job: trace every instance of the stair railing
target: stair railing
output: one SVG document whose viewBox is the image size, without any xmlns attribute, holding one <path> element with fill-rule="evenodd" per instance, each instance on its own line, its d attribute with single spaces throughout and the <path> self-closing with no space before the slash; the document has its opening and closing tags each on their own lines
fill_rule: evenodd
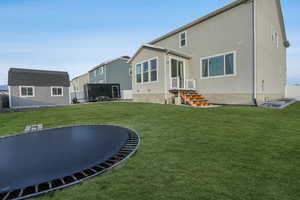
<svg viewBox="0 0 300 200">
<path fill-rule="evenodd" d="M 186 82 L 185 86 L 187 87 L 184 89 L 191 90 L 195 90 L 196 88 L 196 80 L 194 79 L 187 79 Z"/>
<path fill-rule="evenodd" d="M 179 89 L 180 81 L 179 77 L 172 77 L 171 80 L 171 89 Z"/>
</svg>

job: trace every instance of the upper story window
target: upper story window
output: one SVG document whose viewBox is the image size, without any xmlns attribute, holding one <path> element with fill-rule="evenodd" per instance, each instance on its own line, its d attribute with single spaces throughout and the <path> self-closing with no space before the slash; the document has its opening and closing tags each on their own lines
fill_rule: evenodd
<svg viewBox="0 0 300 200">
<path fill-rule="evenodd" d="M 278 48 L 279 46 L 279 35 L 277 31 L 275 30 L 273 30 L 272 37 L 272 41 L 274 45 Z"/>
<path fill-rule="evenodd" d="M 93 76 L 96 77 L 97 75 L 97 70 L 94 70 L 93 72 Z"/>
<path fill-rule="evenodd" d="M 152 59 L 145 61 L 141 62 L 143 63 L 136 64 L 136 83 L 141 83 L 156 82 L 158 79 L 158 63 L 157 58 L 152 58 Z"/>
<path fill-rule="evenodd" d="M 51 87 L 51 96 L 63 96 L 63 87 Z"/>
<path fill-rule="evenodd" d="M 34 97 L 34 87 L 30 86 L 20 86 L 20 96 L 23 97 Z"/>
<path fill-rule="evenodd" d="M 187 45 L 187 32 L 186 31 L 179 34 L 179 42 L 180 48 L 186 47 Z"/>
<path fill-rule="evenodd" d="M 215 56 L 210 57 L 201 59 L 201 75 L 202 79 L 204 79 L 212 77 L 218 77 L 231 76 L 235 75 L 235 52 L 231 52 L 226 54 Z"/>
<path fill-rule="evenodd" d="M 99 68 L 99 71 L 101 75 L 104 73 L 104 67 L 103 66 Z"/>
</svg>

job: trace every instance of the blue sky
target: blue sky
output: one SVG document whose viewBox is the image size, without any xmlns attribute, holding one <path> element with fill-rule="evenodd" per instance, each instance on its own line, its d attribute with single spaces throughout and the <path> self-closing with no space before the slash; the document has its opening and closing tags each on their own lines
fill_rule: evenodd
<svg viewBox="0 0 300 200">
<path fill-rule="evenodd" d="M 72 78 L 85 72 L 89 69 L 105 60 L 125 55 L 131 56 L 140 45 L 193 20 L 230 2 L 229 0 L 188 0 L 184 2 L 177 0 L 151 0 L 109 1 L 89 0 L 85 1 L 79 0 L 0 0 L 0 85 L 7 83 L 7 71 L 11 67 L 69 71 Z M 300 83 L 300 28 L 299 24 L 300 16 L 300 0 L 282 0 L 288 37 L 292 45 L 288 50 L 288 78 L 290 83 Z"/>
</svg>

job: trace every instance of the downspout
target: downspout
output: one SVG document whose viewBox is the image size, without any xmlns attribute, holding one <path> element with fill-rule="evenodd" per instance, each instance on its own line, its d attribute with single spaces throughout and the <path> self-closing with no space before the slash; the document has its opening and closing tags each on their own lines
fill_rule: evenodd
<svg viewBox="0 0 300 200">
<path fill-rule="evenodd" d="M 257 70 L 257 58 L 256 54 L 257 52 L 256 48 L 257 46 L 257 42 L 256 29 L 257 31 L 256 22 L 256 0 L 253 0 L 252 3 L 252 8 L 253 32 L 253 102 L 255 106 L 258 106 L 257 101 L 257 92 L 256 88 L 257 86 L 257 74 L 256 76 Z"/>
<path fill-rule="evenodd" d="M 165 98 L 165 104 L 168 104 L 168 98 L 169 100 L 167 89 L 167 61 L 168 63 L 167 59 L 167 55 L 169 54 L 165 53 L 164 58 L 164 90 L 165 96 L 164 94 Z"/>
</svg>

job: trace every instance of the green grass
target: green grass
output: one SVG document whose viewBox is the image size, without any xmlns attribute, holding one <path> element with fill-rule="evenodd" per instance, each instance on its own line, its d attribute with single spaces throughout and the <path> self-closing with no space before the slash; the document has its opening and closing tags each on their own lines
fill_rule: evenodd
<svg viewBox="0 0 300 200">
<path fill-rule="evenodd" d="M 141 135 L 141 146 L 136 154 L 120 166 L 109 172 L 78 185 L 41 197 L 41 199 L 86 200 L 106 199 L 115 200 L 168 199 L 177 200 L 181 199 L 222 200 L 276 200 L 300 200 L 300 102 L 281 110 L 275 110 L 252 107 L 224 107 L 209 109 L 201 109 L 170 105 L 163 105 L 136 103 L 103 103 L 99 104 L 80 105 L 12 113 L 0 113 L 0 135 L 6 135 L 21 132 L 26 125 L 41 123 L 48 128 L 66 125 L 81 124 L 117 124 L 135 129 Z"/>
</svg>

